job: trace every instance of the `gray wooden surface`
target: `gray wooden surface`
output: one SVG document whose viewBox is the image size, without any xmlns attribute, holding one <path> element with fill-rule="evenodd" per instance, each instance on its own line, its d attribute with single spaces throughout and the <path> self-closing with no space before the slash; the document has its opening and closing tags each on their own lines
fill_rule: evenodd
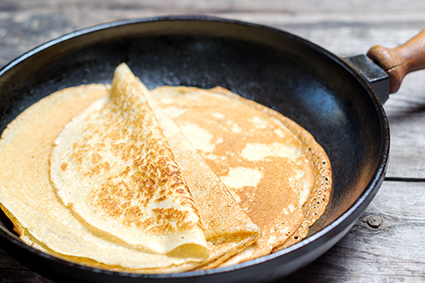
<svg viewBox="0 0 425 283">
<path fill-rule="evenodd" d="M 224 0 L 206 1 L 184 0 L 179 1 L 169 0 L 144 1 L 118 0 L 19 0 L 0 0 L 0 68 L 24 52 L 46 41 L 80 28 L 120 19 L 176 14 L 205 14 L 253 22 L 276 27 L 303 37 L 341 56 L 348 56 L 366 52 L 372 46 L 378 44 L 388 47 L 396 47 L 425 28 L 425 0 L 358 0 L 354 1 L 334 0 L 270 0 L 266 1 L 246 0 Z M 349 233 L 338 244 L 316 261 L 279 282 L 425 282 L 425 214 L 424 210 L 425 198 L 425 71 L 409 74 L 398 93 L 391 96 L 385 107 L 390 122 L 391 138 L 390 161 L 386 180 L 376 197 Z M 0 282 L 50 282 L 43 277 L 23 267 L 0 249 Z"/>
</svg>

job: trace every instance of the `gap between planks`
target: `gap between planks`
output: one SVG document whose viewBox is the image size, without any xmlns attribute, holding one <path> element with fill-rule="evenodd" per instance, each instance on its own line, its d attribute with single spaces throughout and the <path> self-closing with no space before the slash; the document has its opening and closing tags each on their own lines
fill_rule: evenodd
<svg viewBox="0 0 425 283">
<path fill-rule="evenodd" d="M 384 181 L 395 182 L 404 182 L 413 183 L 411 182 L 420 183 L 425 182 L 425 178 L 406 177 L 385 177 Z"/>
</svg>

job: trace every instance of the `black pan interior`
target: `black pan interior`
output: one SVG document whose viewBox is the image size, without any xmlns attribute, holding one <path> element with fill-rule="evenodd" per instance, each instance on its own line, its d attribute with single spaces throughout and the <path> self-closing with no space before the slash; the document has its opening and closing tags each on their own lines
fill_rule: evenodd
<svg viewBox="0 0 425 283">
<path fill-rule="evenodd" d="M 290 34 L 259 26 L 215 19 L 180 18 L 176 20 L 169 19 L 138 20 L 116 23 L 93 28 L 66 36 L 33 51 L 14 62 L 0 72 L 0 125 L 1 131 L 21 112 L 33 103 L 59 89 L 84 83 L 110 83 L 114 69 L 120 62 L 126 62 L 134 72 L 150 88 L 165 85 L 181 85 L 208 88 L 221 86 L 274 109 L 293 119 L 309 131 L 324 148 L 331 160 L 334 181 L 330 203 L 323 217 L 313 227 L 311 235 L 323 229 L 340 217 L 355 203 L 376 176 L 385 149 L 386 125 L 379 107 L 370 90 L 357 75 L 338 58 L 318 47 Z"/>
</svg>

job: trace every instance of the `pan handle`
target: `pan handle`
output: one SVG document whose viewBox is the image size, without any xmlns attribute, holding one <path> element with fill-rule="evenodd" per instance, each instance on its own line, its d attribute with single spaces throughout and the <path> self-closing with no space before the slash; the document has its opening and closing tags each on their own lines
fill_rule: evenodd
<svg viewBox="0 0 425 283">
<path fill-rule="evenodd" d="M 394 93 L 398 90 L 405 75 L 416 70 L 425 69 L 425 30 L 422 30 L 420 33 L 401 46 L 391 49 L 380 46 L 374 46 L 368 51 L 367 56 L 370 58 L 388 73 L 390 80 L 390 93 Z"/>
</svg>

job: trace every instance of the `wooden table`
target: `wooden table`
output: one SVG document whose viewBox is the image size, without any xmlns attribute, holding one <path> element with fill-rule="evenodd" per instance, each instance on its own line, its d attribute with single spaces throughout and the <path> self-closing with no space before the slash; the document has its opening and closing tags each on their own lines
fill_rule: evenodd
<svg viewBox="0 0 425 283">
<path fill-rule="evenodd" d="M 378 44 L 392 48 L 406 41 L 425 27 L 425 0 L 358 0 L 354 1 L 326 0 L 317 1 L 309 0 L 270 0 L 266 1 L 246 0 L 242 1 L 224 0 L 205 1 L 185 0 L 178 1 L 170 0 L 142 1 L 120 0 L 19 0 L 0 0 L 0 67 L 4 65 L 22 53 L 46 41 L 77 29 L 117 19 L 176 14 L 206 14 L 258 23 L 276 27 L 308 39 L 341 56 L 348 56 L 366 52 L 371 46 Z M 387 177 L 376 197 L 351 230 L 338 244 L 316 261 L 279 282 L 425 282 L 425 213 L 423 208 L 425 204 L 425 71 L 419 71 L 411 74 L 405 79 L 399 92 L 391 96 L 385 107 L 390 122 L 391 138 L 391 150 Z M 12 257 L 0 250 L 0 282 L 51 282 L 16 262 Z"/>
</svg>

